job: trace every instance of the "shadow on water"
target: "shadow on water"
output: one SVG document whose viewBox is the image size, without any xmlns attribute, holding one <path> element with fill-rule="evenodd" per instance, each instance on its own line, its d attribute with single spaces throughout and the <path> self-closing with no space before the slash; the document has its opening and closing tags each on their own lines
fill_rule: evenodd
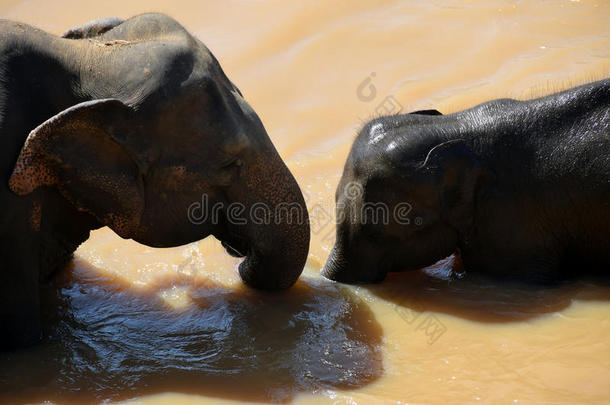
<svg viewBox="0 0 610 405">
<path fill-rule="evenodd" d="M 546 286 L 504 281 L 485 277 L 458 273 L 462 268 L 453 256 L 421 271 L 392 273 L 380 284 L 366 287 L 376 296 L 395 304 L 413 314 L 428 311 L 447 314 L 465 319 L 488 323 L 516 322 L 530 319 L 563 310 L 571 305 L 574 300 L 589 301 L 610 301 L 610 282 L 606 280 L 576 280 L 555 285 Z"/>
<path fill-rule="evenodd" d="M 368 306 L 342 286 L 329 283 L 321 279 L 302 279 L 286 293 L 262 293 L 242 287 L 232 289 L 219 285 L 196 286 L 188 291 L 189 305 L 182 309 L 170 309 L 157 292 L 139 292 L 100 278 L 86 263 L 78 263 L 78 270 L 66 269 L 53 286 L 45 288 L 43 301 L 47 336 L 41 345 L 11 354 L 0 353 L 0 403 L 28 403 L 49 400 L 64 404 L 120 400 L 168 391 L 253 402 L 287 402 L 299 393 L 333 388 L 346 389 L 361 387 L 377 379 L 383 372 L 380 350 L 382 331 Z M 168 287 L 174 283 L 167 280 Z"/>
</svg>

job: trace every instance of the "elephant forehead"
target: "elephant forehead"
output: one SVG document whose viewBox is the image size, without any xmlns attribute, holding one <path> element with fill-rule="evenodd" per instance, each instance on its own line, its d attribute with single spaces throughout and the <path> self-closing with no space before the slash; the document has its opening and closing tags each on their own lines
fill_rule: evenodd
<svg viewBox="0 0 610 405">
<path fill-rule="evenodd" d="M 382 123 L 376 123 L 371 126 L 369 133 L 370 144 L 375 145 L 383 140 L 386 135 L 384 128 Z"/>
<path fill-rule="evenodd" d="M 161 40 L 132 42 L 121 40 L 115 40 L 102 43 L 92 41 L 90 45 L 92 57 L 82 60 L 81 74 L 83 78 L 82 83 L 83 89 L 99 98 L 116 97 L 135 105 L 150 101 L 157 102 L 155 95 L 167 100 L 183 91 L 185 87 L 197 82 L 206 77 L 219 81 L 223 78 L 219 65 L 206 47 L 199 43 L 194 43 L 181 39 L 170 38 Z"/>
</svg>

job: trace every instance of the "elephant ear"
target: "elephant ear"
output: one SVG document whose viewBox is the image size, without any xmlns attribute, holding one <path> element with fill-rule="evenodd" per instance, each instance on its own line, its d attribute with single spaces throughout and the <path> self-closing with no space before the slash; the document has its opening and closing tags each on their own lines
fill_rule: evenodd
<svg viewBox="0 0 610 405">
<path fill-rule="evenodd" d="M 54 186 L 79 210 L 88 212 L 124 238 L 130 237 L 138 226 L 143 208 L 143 193 L 141 177 L 139 168 L 126 146 L 126 140 L 130 117 L 132 112 L 131 108 L 115 98 L 85 102 L 71 107 L 42 123 L 29 134 L 18 158 L 9 181 L 9 188 L 18 195 L 27 195 L 42 186 Z"/>
<path fill-rule="evenodd" d="M 99 36 L 110 30 L 124 22 L 124 20 L 115 17 L 111 18 L 104 18 L 91 21 L 85 24 L 71 29 L 61 35 L 62 38 L 73 39 L 93 38 L 94 37 Z"/>
<path fill-rule="evenodd" d="M 464 140 L 459 139 L 445 142 L 435 146 L 429 152 L 421 168 L 427 171 L 431 171 L 437 174 L 439 195 L 439 204 L 442 217 L 461 232 L 466 233 L 472 225 L 475 209 L 476 195 L 481 186 L 488 184 L 495 178 L 493 172 L 484 166 L 479 157 Z"/>
<path fill-rule="evenodd" d="M 433 109 L 428 109 L 430 110 L 420 110 L 412 112 L 408 113 L 410 114 L 415 115 L 423 115 L 436 116 L 443 115 L 442 113 L 437 110 Z"/>
</svg>

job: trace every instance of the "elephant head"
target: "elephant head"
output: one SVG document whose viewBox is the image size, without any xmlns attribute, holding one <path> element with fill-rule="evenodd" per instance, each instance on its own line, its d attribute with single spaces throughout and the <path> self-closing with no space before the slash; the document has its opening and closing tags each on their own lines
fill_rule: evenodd
<svg viewBox="0 0 610 405">
<path fill-rule="evenodd" d="M 322 274 L 329 279 L 345 282 L 370 283 L 382 281 L 388 272 L 420 269 L 452 254 L 458 247 L 461 240 L 470 230 L 474 217 L 476 195 L 481 184 L 491 175 L 483 166 L 478 156 L 464 139 L 451 139 L 449 127 L 455 126 L 453 117 L 441 115 L 432 109 L 400 116 L 381 118 L 368 123 L 362 130 L 351 149 L 336 195 L 337 226 L 335 243 Z"/>
<path fill-rule="evenodd" d="M 298 185 L 276 150 L 258 116 L 223 72 L 218 62 L 203 44 L 189 35 L 172 20 L 168 25 L 173 31 L 163 33 L 160 40 L 135 41 L 134 36 L 142 35 L 151 36 L 150 27 L 159 27 L 160 23 L 146 25 L 127 22 L 111 32 L 125 40 L 108 42 L 103 46 L 88 42 L 78 43 L 71 55 L 78 60 L 78 90 L 85 100 L 58 113 L 31 131 L 20 153 L 9 183 L 11 189 L 19 195 L 30 194 L 40 187 L 54 187 L 76 208 L 89 214 L 121 236 L 154 247 L 170 247 L 185 244 L 214 234 L 231 254 L 245 258 L 238 269 L 244 282 L 256 288 L 279 289 L 290 287 L 301 274 L 307 256 L 310 236 L 306 206 Z M 158 21 L 160 16 L 144 17 Z"/>
</svg>

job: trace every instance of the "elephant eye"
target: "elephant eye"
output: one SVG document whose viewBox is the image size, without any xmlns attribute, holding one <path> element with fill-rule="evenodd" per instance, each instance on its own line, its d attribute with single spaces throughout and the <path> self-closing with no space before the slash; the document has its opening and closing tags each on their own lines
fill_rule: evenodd
<svg viewBox="0 0 610 405">
<path fill-rule="evenodd" d="M 221 169 L 229 169 L 237 167 L 241 167 L 243 165 L 243 161 L 239 158 L 235 158 L 226 163 L 221 166 Z"/>
<path fill-rule="evenodd" d="M 363 235 L 369 240 L 379 243 L 379 244 L 388 243 L 392 241 L 392 236 L 388 234 L 386 227 L 382 224 L 368 224 L 362 227 L 362 231 Z"/>
</svg>

